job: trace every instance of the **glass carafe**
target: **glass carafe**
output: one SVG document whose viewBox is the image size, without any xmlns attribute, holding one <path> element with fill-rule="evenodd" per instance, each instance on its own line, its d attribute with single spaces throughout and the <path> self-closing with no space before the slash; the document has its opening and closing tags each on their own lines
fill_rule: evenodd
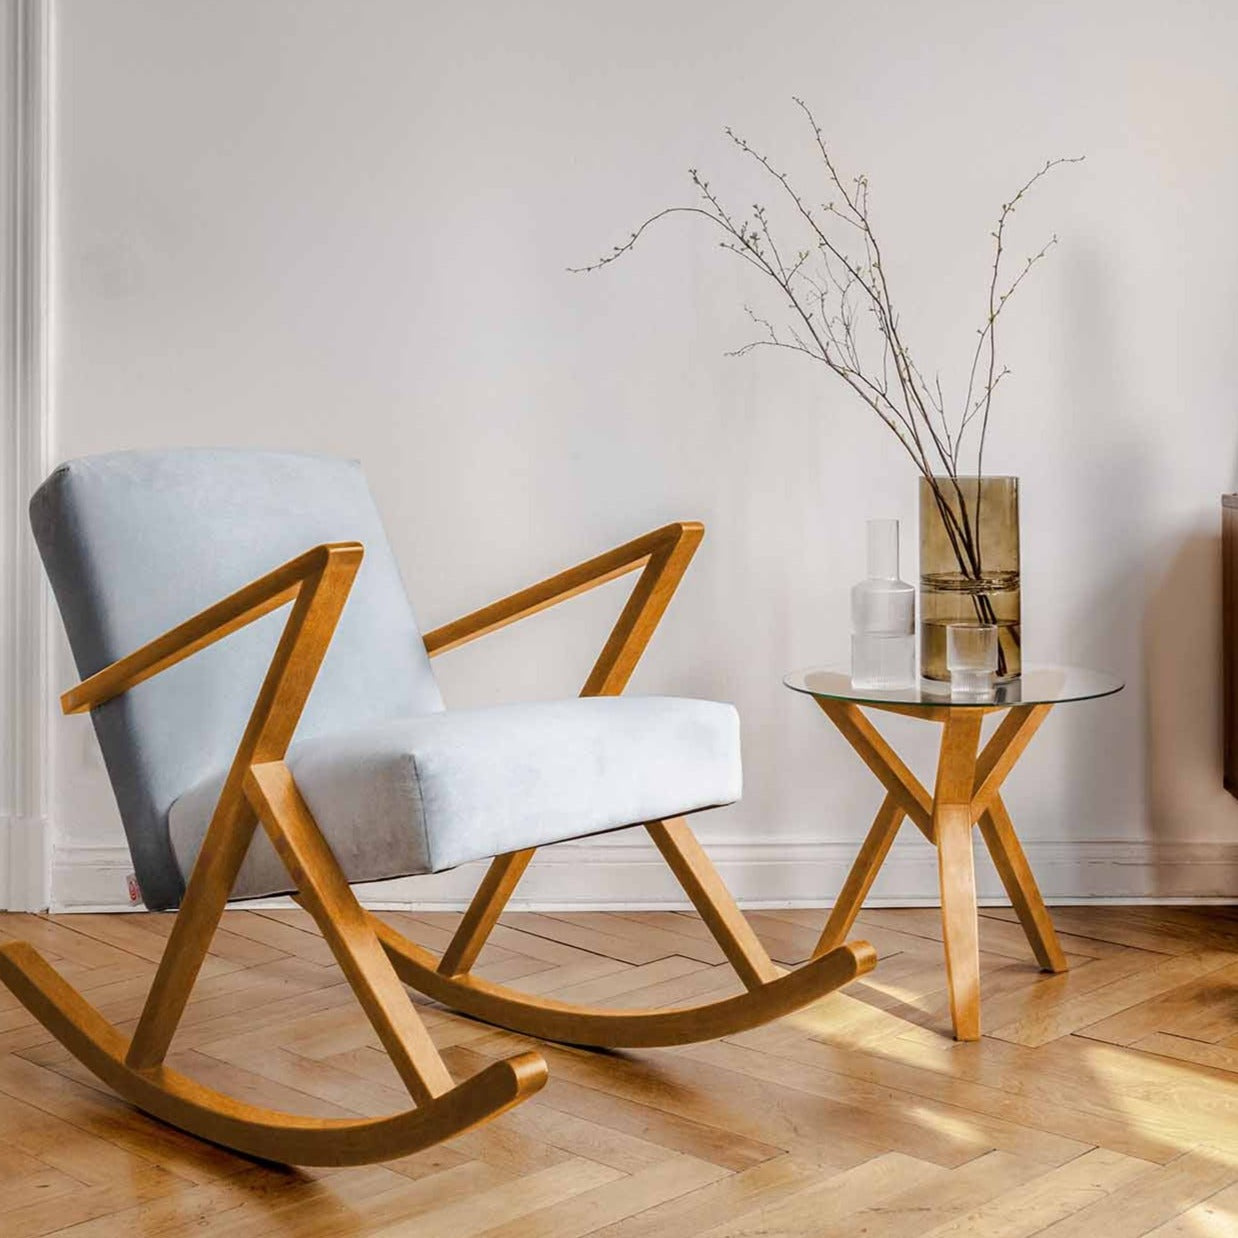
<svg viewBox="0 0 1238 1238">
<path fill-rule="evenodd" d="M 851 593 L 852 635 L 852 685 L 857 688 L 887 690 L 911 687 L 916 683 L 915 592 L 913 586 L 899 579 L 899 522 L 890 518 L 867 521 L 867 578 L 856 584 Z"/>
</svg>

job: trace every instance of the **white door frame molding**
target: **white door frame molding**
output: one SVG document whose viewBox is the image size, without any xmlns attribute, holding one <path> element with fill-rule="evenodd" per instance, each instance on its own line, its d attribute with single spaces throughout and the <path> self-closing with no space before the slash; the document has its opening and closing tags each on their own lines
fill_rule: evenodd
<svg viewBox="0 0 1238 1238">
<path fill-rule="evenodd" d="M 26 517 L 27 498 L 46 473 L 48 451 L 47 349 L 48 277 L 49 0 L 0 0 L 3 5 L 0 153 L 2 175 L 0 287 L 3 345 L 0 349 L 0 587 L 0 907 L 33 911 L 48 906 L 50 835 L 46 805 L 49 740 L 47 705 L 47 592 Z"/>
</svg>

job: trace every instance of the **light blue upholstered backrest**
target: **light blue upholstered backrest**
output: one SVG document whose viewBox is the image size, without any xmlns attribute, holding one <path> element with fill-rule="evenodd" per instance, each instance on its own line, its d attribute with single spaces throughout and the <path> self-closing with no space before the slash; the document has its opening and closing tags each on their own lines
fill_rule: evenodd
<svg viewBox="0 0 1238 1238">
<path fill-rule="evenodd" d="M 238 450 L 187 449 L 156 452 L 123 452 L 74 460 L 57 468 L 30 501 L 32 528 L 57 599 L 79 673 L 88 676 L 299 553 L 324 542 L 357 541 L 365 546 L 364 560 L 299 727 L 299 738 L 442 709 L 441 698 L 389 544 L 360 467 L 356 462 L 305 455 Z M 287 615 L 285 607 L 93 711 L 93 720 L 122 817 L 144 901 L 153 909 L 178 905 L 184 888 L 168 840 L 167 813 L 175 799 L 204 776 L 230 763 Z"/>
</svg>

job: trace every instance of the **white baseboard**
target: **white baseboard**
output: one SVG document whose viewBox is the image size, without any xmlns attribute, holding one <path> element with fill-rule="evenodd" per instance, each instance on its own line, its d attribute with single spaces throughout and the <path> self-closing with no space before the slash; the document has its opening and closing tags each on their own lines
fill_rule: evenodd
<svg viewBox="0 0 1238 1238">
<path fill-rule="evenodd" d="M 1238 902 L 1238 843 L 1027 842 L 1024 848 L 1049 903 L 1124 902 Z M 516 891 L 511 908 L 528 910 L 615 909 L 662 909 L 688 906 L 686 900 L 653 845 L 638 840 L 566 844 L 541 851 Z M 856 853 L 855 844 L 767 840 L 706 843 L 714 862 L 742 905 L 750 907 L 828 907 L 842 884 Z M 126 887 L 131 864 L 124 846 L 68 845 L 55 847 L 51 880 L 51 907 L 57 911 L 131 910 Z M 445 873 L 359 887 L 363 902 L 377 909 L 457 910 L 467 904 L 485 866 L 473 864 Z M 936 853 L 917 838 L 895 844 L 871 895 L 872 906 L 936 905 Z M 977 841 L 977 876 L 980 899 L 991 904 L 1006 902 L 998 877 Z"/>
</svg>

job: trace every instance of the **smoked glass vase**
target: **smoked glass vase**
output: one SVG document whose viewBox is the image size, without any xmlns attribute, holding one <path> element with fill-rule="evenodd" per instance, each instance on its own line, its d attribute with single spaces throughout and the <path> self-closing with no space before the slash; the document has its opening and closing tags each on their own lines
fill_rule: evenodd
<svg viewBox="0 0 1238 1238">
<path fill-rule="evenodd" d="M 1020 573 L 1018 479 L 1011 476 L 957 477 L 919 478 L 921 675 L 932 680 L 949 681 L 946 630 L 953 623 L 992 624 L 998 627 L 998 683 L 1016 679 L 1021 672 Z"/>
</svg>

